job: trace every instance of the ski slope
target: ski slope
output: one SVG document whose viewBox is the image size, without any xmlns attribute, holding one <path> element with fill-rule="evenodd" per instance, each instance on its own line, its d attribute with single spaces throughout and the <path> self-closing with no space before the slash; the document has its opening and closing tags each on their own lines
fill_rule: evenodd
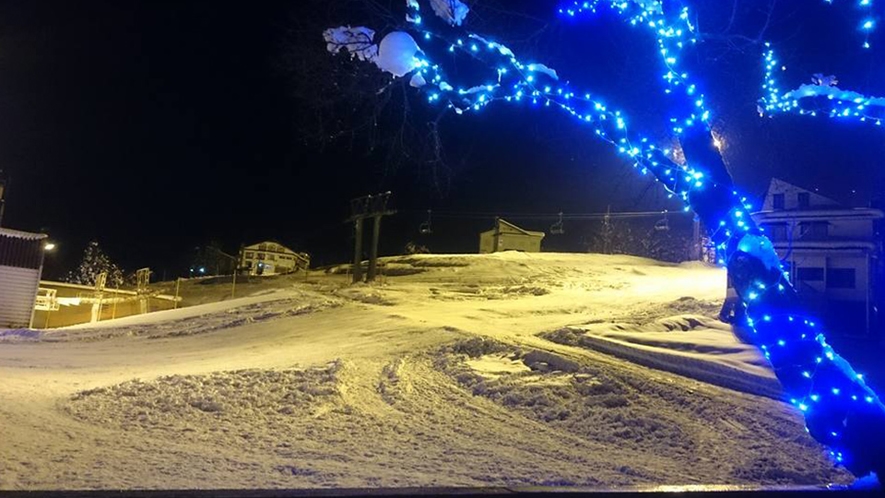
<svg viewBox="0 0 885 498">
<path fill-rule="evenodd" d="M 725 287 L 725 272 L 698 264 L 673 265 L 627 256 L 504 253 L 489 255 L 428 255 L 386 258 L 383 283 L 351 286 L 333 270 L 239 299 L 41 333 L 0 331 L 0 489 L 252 488 L 303 488 L 437 486 L 588 486 L 818 484 L 850 481 L 850 475 L 834 467 L 804 430 L 801 417 L 779 399 L 778 385 L 760 356 L 714 319 Z"/>
</svg>

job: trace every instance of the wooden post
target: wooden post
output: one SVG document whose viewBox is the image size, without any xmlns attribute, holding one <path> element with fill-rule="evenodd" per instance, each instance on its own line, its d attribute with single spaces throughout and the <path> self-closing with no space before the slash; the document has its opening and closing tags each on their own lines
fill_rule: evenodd
<svg viewBox="0 0 885 498">
<path fill-rule="evenodd" d="M 363 217 L 358 217 L 354 220 L 355 228 L 354 257 L 353 264 L 353 283 L 362 282 L 362 267 L 361 269 L 362 253 L 363 223 L 364 219 Z"/>
<path fill-rule="evenodd" d="M 173 309 L 177 309 L 178 305 L 179 292 L 181 277 L 176 278 L 175 292 L 174 307 Z"/>
<path fill-rule="evenodd" d="M 116 289 L 115 296 L 112 309 L 112 319 L 115 319 L 116 315 L 117 302 L 120 298 L 119 293 L 119 286 L 117 286 Z"/>
<path fill-rule="evenodd" d="M 235 298 L 236 279 L 237 273 L 237 265 L 235 262 L 234 266 L 232 278 L 231 299 Z"/>
<path fill-rule="evenodd" d="M 367 276 L 366 281 L 369 282 L 374 281 L 377 273 L 377 267 L 378 247 L 380 236 L 380 225 L 382 217 L 381 213 L 373 215 L 373 235 Z"/>
</svg>

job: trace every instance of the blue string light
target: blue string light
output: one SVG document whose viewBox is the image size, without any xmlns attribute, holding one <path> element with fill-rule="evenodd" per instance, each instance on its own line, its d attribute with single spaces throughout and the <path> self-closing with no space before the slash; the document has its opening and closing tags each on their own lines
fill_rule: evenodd
<svg viewBox="0 0 885 498">
<path fill-rule="evenodd" d="M 717 262 L 727 267 L 744 306 L 752 339 L 768 360 L 783 387 L 787 399 L 805 416 L 807 429 L 816 440 L 829 447 L 834 460 L 859 475 L 882 469 L 885 458 L 885 406 L 848 363 L 832 349 L 810 312 L 802 306 L 769 239 L 747 214 L 753 207 L 730 185 L 712 179 L 705 167 L 677 163 L 672 150 L 656 146 L 649 138 L 633 133 L 626 115 L 592 94 L 560 83 L 557 73 L 543 64 L 521 62 L 508 47 L 472 33 L 453 39 L 438 34 L 411 20 L 425 40 L 447 42 L 447 52 L 476 59 L 493 69 L 494 79 L 474 86 L 454 86 L 448 83 L 441 66 L 422 54 L 416 62 L 417 71 L 431 84 L 421 87 L 430 103 L 445 105 L 457 113 L 477 112 L 493 102 L 526 103 L 532 106 L 558 108 L 592 128 L 594 136 L 610 144 L 642 174 L 652 174 L 670 194 L 682 200 L 686 210 L 693 209 L 709 228 L 717 251 Z M 613 9 L 633 26 L 644 26 L 655 34 L 661 61 L 664 94 L 683 96 L 675 115 L 669 118 L 674 135 L 684 138 L 683 146 L 699 135 L 710 141 L 709 126 L 711 115 L 699 86 L 680 65 L 684 50 L 698 43 L 687 8 L 668 18 L 659 0 L 591 0 L 571 3 L 559 12 L 570 17 L 596 14 L 602 6 Z M 829 101 L 827 112 L 836 117 L 853 106 L 848 115 L 870 120 L 876 101 L 872 99 L 847 102 L 832 93 L 802 96 L 794 92 L 780 93 L 774 74 L 778 64 L 770 47 L 765 56 L 765 96 L 759 104 L 768 112 L 817 112 L 806 107 L 806 99 Z M 407 0 L 411 19 L 417 15 L 417 1 Z M 692 163 L 694 151 L 686 152 L 686 159 Z"/>
<path fill-rule="evenodd" d="M 869 122 L 881 127 L 885 114 L 885 98 L 866 96 L 856 92 L 838 88 L 833 77 L 816 77 L 816 84 L 804 84 L 796 89 L 782 93 L 775 74 L 786 71 L 786 66 L 780 65 L 770 44 L 766 43 L 766 50 L 763 57 L 764 68 L 763 95 L 759 102 L 760 113 L 771 115 L 779 113 L 795 113 L 812 116 L 826 116 L 838 119 L 855 119 L 862 122 Z"/>
</svg>

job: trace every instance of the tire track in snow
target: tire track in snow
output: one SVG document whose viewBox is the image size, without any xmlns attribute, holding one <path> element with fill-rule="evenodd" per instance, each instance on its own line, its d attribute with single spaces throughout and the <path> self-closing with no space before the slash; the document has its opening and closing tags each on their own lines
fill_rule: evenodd
<svg viewBox="0 0 885 498">
<path fill-rule="evenodd" d="M 578 340 L 578 346 L 616 357 L 646 367 L 669 372 L 725 388 L 779 400 L 783 399 L 781 386 L 776 379 L 754 375 L 736 368 L 686 355 L 674 354 L 648 348 L 640 348 L 624 342 L 588 334 L 583 334 Z M 560 342 L 551 336 L 546 337 L 555 342 Z"/>
</svg>

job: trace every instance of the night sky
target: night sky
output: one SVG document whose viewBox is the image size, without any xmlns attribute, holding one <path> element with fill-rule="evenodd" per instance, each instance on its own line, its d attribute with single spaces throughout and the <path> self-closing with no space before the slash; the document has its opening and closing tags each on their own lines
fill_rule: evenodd
<svg viewBox="0 0 885 498">
<path fill-rule="evenodd" d="M 365 21 L 348 9 L 355 2 L 310 0 L 281 2 L 29 1 L 0 2 L 0 168 L 12 179 L 3 226 L 47 233 L 60 244 L 54 269 L 74 265 L 87 241 L 97 239 L 126 270 L 149 266 L 171 277 L 185 266 L 194 247 L 215 241 L 233 253 L 240 244 L 271 238 L 311 253 L 318 265 L 347 259 L 350 229 L 344 223 L 350 198 L 389 189 L 398 214 L 387 221 L 382 254 L 397 254 L 409 239 L 429 246 L 432 251 L 475 251 L 478 231 L 490 227 L 492 214 L 575 213 L 672 208 L 661 190 L 636 174 L 586 131 L 561 115 L 494 105 L 479 116 L 444 119 L 442 133 L 446 141 L 446 167 L 432 167 L 410 156 L 393 161 L 384 147 L 371 150 L 362 134 L 319 142 L 329 123 L 317 124 L 315 95 L 335 100 L 337 88 L 322 72 L 342 65 L 325 56 L 321 27 Z M 849 204 L 867 205 L 885 185 L 885 131 L 869 125 L 792 116 L 760 119 L 754 109 L 762 73 L 758 46 L 727 54 L 704 78 L 712 104 L 723 121 L 726 160 L 737 183 L 753 196 L 762 195 L 772 175 L 809 187 Z M 481 3 L 476 10 L 481 30 L 501 38 L 526 57 L 547 62 L 577 86 L 591 88 L 658 128 L 666 106 L 654 81 L 658 74 L 650 42 L 609 15 L 580 23 L 557 19 L 553 2 L 514 2 Z M 885 50 L 862 51 L 852 7 L 782 0 L 769 32 L 791 69 L 784 87 L 796 86 L 816 72 L 837 74 L 843 87 L 885 96 Z M 418 227 L 430 207 L 438 212 L 432 236 L 418 234 Z M 553 220 L 526 219 L 527 228 L 545 230 Z M 743 19 L 749 32 L 758 18 L 751 8 Z M 431 111 L 416 110 L 416 128 Z M 464 217 L 443 217 L 444 213 L 466 213 Z M 881 33 L 874 40 L 885 46 Z"/>
</svg>

